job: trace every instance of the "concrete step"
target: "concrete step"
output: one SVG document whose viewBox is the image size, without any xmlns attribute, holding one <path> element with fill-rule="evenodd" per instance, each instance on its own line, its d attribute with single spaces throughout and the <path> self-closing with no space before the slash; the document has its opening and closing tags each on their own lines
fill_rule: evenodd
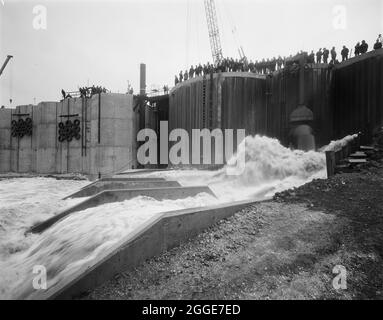
<svg viewBox="0 0 383 320">
<path fill-rule="evenodd" d="M 215 196 L 209 187 L 205 186 L 195 186 L 191 187 L 180 187 L 158 188 L 134 189 L 110 190 L 103 191 L 92 197 L 83 201 L 78 204 L 67 209 L 45 221 L 34 226 L 27 232 L 41 233 L 54 224 L 72 213 L 101 205 L 107 203 L 118 202 L 131 199 L 140 196 L 145 196 L 160 200 L 169 199 L 171 200 L 182 199 L 195 196 L 200 193 L 207 193 L 213 196 Z"/>
<path fill-rule="evenodd" d="M 367 150 L 373 151 L 377 151 L 377 149 L 373 147 L 369 146 L 360 146 L 360 147 L 359 149 L 363 151 L 369 151 Z"/>
<path fill-rule="evenodd" d="M 358 151 L 354 153 L 349 155 L 350 158 L 366 158 L 367 156 L 368 155 L 364 152 L 362 152 Z"/>
<path fill-rule="evenodd" d="M 147 180 L 125 180 L 121 181 L 117 180 L 112 180 L 110 181 L 98 181 L 91 185 L 84 187 L 78 191 L 64 198 L 63 200 L 70 198 L 89 197 L 101 192 L 105 190 L 133 189 L 154 188 L 177 187 L 182 187 L 177 181 Z"/>
<path fill-rule="evenodd" d="M 335 168 L 335 172 L 338 173 L 351 173 L 353 170 L 352 165 L 351 167 L 350 163 L 344 163 L 346 164 L 341 164 L 336 166 Z"/>
<path fill-rule="evenodd" d="M 367 159 L 349 159 L 351 158 L 347 159 L 347 162 L 351 164 L 358 164 L 367 163 Z"/>
</svg>

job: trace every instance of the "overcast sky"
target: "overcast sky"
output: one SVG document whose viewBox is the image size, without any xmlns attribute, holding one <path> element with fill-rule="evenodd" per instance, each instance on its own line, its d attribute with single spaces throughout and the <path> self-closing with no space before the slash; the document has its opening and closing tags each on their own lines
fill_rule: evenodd
<svg viewBox="0 0 383 320">
<path fill-rule="evenodd" d="M 0 104 L 10 106 L 9 99 L 13 98 L 12 106 L 43 101 L 58 101 L 61 89 L 70 91 L 89 84 L 101 85 L 115 92 L 125 93 L 129 82 L 138 93 L 139 73 L 139 63 L 147 63 L 147 87 L 166 84 L 173 85 L 174 75 L 192 64 L 212 61 L 203 0 L 192 0 L 60 1 L 34 1 L 0 0 L 0 66 L 8 53 L 14 56 L 0 78 Z M 216 4 L 224 56 L 238 58 L 237 47 L 242 45 L 249 59 L 273 58 L 273 56 L 294 54 L 299 50 L 308 50 L 334 46 L 338 49 L 344 44 L 353 48 L 356 42 L 365 39 L 372 46 L 379 33 L 383 33 L 383 0 L 215 0 Z M 37 15 L 32 12 L 35 5 L 44 5 L 47 11 L 47 28 L 38 30 L 34 28 L 33 22 Z"/>
</svg>

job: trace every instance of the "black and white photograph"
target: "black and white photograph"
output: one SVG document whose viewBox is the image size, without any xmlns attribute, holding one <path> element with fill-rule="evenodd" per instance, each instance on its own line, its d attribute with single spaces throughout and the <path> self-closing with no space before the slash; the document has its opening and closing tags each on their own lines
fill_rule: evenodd
<svg viewBox="0 0 383 320">
<path fill-rule="evenodd" d="M 195 316 L 240 318 L 253 303 L 286 300 L 383 300 L 383 0 L 0 0 L 0 300 L 123 300 L 137 319 L 176 318 Z"/>
</svg>

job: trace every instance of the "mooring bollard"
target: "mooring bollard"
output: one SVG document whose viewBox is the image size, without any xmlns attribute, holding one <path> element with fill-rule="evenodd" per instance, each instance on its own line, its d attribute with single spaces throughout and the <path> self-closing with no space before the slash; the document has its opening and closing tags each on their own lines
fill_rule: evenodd
<svg viewBox="0 0 383 320">
<path fill-rule="evenodd" d="M 335 173 L 335 163 L 336 165 L 335 157 L 335 152 L 333 151 L 327 151 L 325 152 L 326 156 L 326 159 L 327 175 L 328 178 L 334 175 Z"/>
</svg>

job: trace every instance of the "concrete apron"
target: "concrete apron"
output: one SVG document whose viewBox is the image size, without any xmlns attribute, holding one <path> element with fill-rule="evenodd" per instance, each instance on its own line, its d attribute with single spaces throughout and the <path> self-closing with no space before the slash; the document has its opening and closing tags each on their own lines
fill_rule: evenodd
<svg viewBox="0 0 383 320">
<path fill-rule="evenodd" d="M 44 291 L 37 291 L 27 298 L 29 299 L 73 299 L 97 287 L 121 272 L 133 269 L 141 263 L 148 259 L 158 255 L 167 250 L 169 250 L 194 237 L 217 222 L 232 215 L 246 207 L 254 203 L 254 199 L 209 207 L 186 209 L 168 212 L 157 215 L 135 230 L 126 235 L 127 236 L 107 251 L 95 261 L 89 262 L 85 264 L 77 271 L 60 284 Z"/>
<path fill-rule="evenodd" d="M 103 191 L 107 190 L 130 189 L 154 188 L 171 187 L 182 187 L 177 181 L 143 180 L 145 181 L 139 180 L 116 181 L 98 181 L 95 183 L 85 187 L 74 193 L 62 199 L 65 200 L 71 198 L 87 197 L 95 195 Z"/>
<path fill-rule="evenodd" d="M 200 193 L 207 193 L 213 196 L 215 196 L 209 187 L 205 186 L 195 186 L 191 187 L 180 187 L 152 188 L 132 189 L 110 190 L 103 191 L 69 208 L 46 220 L 41 223 L 34 226 L 26 232 L 38 233 L 42 232 L 60 220 L 72 213 L 98 206 L 106 203 L 117 202 L 131 199 L 140 196 L 146 196 L 151 197 L 157 200 L 169 199 L 170 200 L 182 199 L 198 195 Z"/>
<path fill-rule="evenodd" d="M 167 180 L 163 178 L 159 178 L 153 177 L 154 178 L 149 178 L 143 177 L 145 178 L 133 177 L 107 177 L 109 178 L 104 178 L 98 179 L 83 187 L 82 189 L 87 188 L 91 186 L 100 182 L 113 181 L 120 181 L 124 182 L 129 181 L 165 181 Z"/>
</svg>

